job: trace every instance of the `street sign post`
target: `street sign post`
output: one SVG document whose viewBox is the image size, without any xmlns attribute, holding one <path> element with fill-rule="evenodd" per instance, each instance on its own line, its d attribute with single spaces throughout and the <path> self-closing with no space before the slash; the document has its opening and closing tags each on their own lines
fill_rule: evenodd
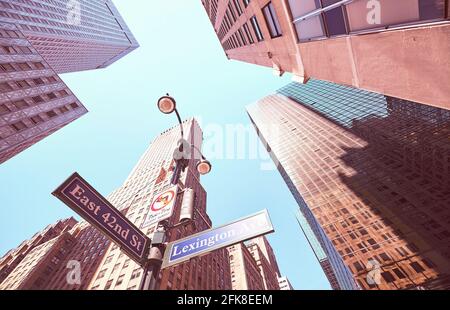
<svg viewBox="0 0 450 310">
<path fill-rule="evenodd" d="M 178 189 L 178 185 L 176 185 L 167 190 L 164 191 L 156 196 L 153 200 L 150 206 L 146 219 L 142 225 L 141 224 L 141 229 L 154 225 L 158 223 L 171 217 L 173 213 L 177 197 Z"/>
<path fill-rule="evenodd" d="M 184 262 L 194 257 L 204 255 L 218 249 L 226 247 L 255 238 L 266 234 L 273 233 L 274 229 L 267 210 L 255 214 L 244 218 L 229 224 L 207 230 L 173 242 L 168 244 L 164 256 L 162 268 L 170 267 Z"/>
<path fill-rule="evenodd" d="M 129 220 L 113 206 L 76 172 L 59 187 L 52 193 L 55 196 L 63 202 L 87 221 L 101 231 L 113 241 L 121 247 L 132 259 L 141 264 L 146 262 L 150 241 L 148 237 Z"/>
</svg>

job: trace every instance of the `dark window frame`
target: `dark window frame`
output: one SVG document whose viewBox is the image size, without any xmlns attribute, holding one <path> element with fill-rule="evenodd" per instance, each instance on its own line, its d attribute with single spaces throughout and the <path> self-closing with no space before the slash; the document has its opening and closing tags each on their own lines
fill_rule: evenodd
<svg viewBox="0 0 450 310">
<path fill-rule="evenodd" d="M 270 1 L 263 7 L 262 8 L 262 12 L 270 35 L 272 39 L 275 39 L 283 36 L 283 34 L 280 23 L 277 15 L 276 14 L 275 9 L 272 3 L 272 1 Z M 266 8 L 268 12 L 269 12 L 272 23 L 274 25 L 276 33 L 274 34 L 272 33 L 272 29 L 269 22 L 268 17 L 266 14 Z M 277 24 L 280 26 L 280 29 L 278 29 Z"/>
</svg>

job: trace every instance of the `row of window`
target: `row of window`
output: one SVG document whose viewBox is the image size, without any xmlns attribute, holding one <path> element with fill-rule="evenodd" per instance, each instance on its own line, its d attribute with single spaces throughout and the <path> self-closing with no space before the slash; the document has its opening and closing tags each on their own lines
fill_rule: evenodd
<svg viewBox="0 0 450 310">
<path fill-rule="evenodd" d="M 25 46 L 0 46 L 0 54 L 7 55 L 26 54 L 30 54 L 34 53 L 32 51 L 29 47 Z"/>
<path fill-rule="evenodd" d="M 1 93 L 5 93 L 17 90 L 28 89 L 26 88 L 36 87 L 52 83 L 56 83 L 57 81 L 55 77 L 48 77 L 44 78 L 38 78 L 22 80 L 8 82 L 0 83 L 0 91 Z M 62 97 L 67 95 L 67 92 L 64 90 L 57 93 Z M 47 96 L 51 99 L 56 99 L 54 98 L 58 97 L 53 94 L 51 93 Z"/>
<path fill-rule="evenodd" d="M 0 64 L 0 73 L 7 72 L 27 71 L 34 70 L 41 70 L 45 69 L 45 67 L 43 63 L 39 62 L 24 62 L 20 63 L 6 63 Z"/>
<path fill-rule="evenodd" d="M 225 50 L 235 49 L 246 45 L 253 44 L 255 41 L 253 37 L 249 27 L 247 23 L 244 23 L 242 27 L 239 29 L 223 43 Z M 282 36 L 282 32 L 281 27 L 272 2 L 270 2 L 261 9 L 263 13 L 268 30 L 272 39 Z M 249 19 L 258 43 L 264 40 L 263 34 L 260 25 L 255 15 Z M 218 34 L 221 40 L 228 32 L 231 27 L 225 26 L 225 28 L 220 30 Z M 228 25 L 228 19 L 225 13 L 224 20 L 224 25 Z M 247 3 L 245 6 L 249 5 Z"/>
<path fill-rule="evenodd" d="M 218 32 L 219 39 L 222 40 L 229 31 L 233 26 L 237 20 L 239 16 L 243 15 L 243 10 L 239 1 L 240 0 L 230 0 L 228 3 L 227 9 L 226 9 L 223 20 Z"/>
<path fill-rule="evenodd" d="M 0 38 L 18 38 L 20 37 L 17 31 L 10 30 L 4 29 L 0 29 Z"/>
<path fill-rule="evenodd" d="M 12 105 L 2 104 L 0 106 L 0 115 L 7 114 L 15 111 L 16 110 L 21 110 L 29 107 L 35 105 L 53 100 L 59 98 L 63 98 L 69 95 L 66 90 L 62 90 L 55 92 L 51 92 L 41 95 L 36 96 L 29 98 L 19 100 L 12 102 Z M 2 87 L 0 83 L 0 89 Z"/>
<path fill-rule="evenodd" d="M 58 116 L 59 115 L 64 114 L 74 109 L 76 109 L 80 106 L 78 104 L 74 102 L 69 105 L 63 106 L 46 112 L 29 118 L 30 122 L 31 121 L 30 125 L 27 125 L 28 122 L 26 122 L 23 120 L 18 121 L 10 125 L 11 128 L 16 132 L 20 132 L 29 128 L 34 127 L 34 125 L 37 125 L 46 121 L 43 116 L 48 120 Z M 4 137 L 0 136 L 0 140 Z M 0 106 L 0 108 L 2 107 L 4 106 Z"/>
<path fill-rule="evenodd" d="M 25 6 L 30 4 L 19 1 L 25 4 L 24 6 L 13 5 L 4 1 L 0 1 L 0 8 L 13 10 L 13 14 L 5 10 L 0 10 L 0 15 L 6 19 L 21 20 L 26 21 L 30 24 L 50 26 L 52 28 L 46 28 L 21 24 L 21 28 L 36 31 L 47 32 L 75 37 L 79 37 L 90 38 L 105 41 L 124 41 L 124 33 L 118 31 L 117 22 L 110 10 L 105 11 L 107 19 L 104 14 L 92 14 L 87 10 L 83 10 L 83 21 L 82 25 L 72 25 L 65 22 L 67 11 L 58 7 L 49 6 L 41 3 L 39 8 L 32 8 Z M 59 30 L 61 29 L 73 30 L 74 31 Z M 54 14 L 53 12 L 59 13 Z"/>
<path fill-rule="evenodd" d="M 255 43 L 253 35 L 247 22 L 245 24 L 226 40 L 223 44 L 224 49 L 227 50 L 233 49 L 248 45 Z M 253 29 L 253 33 L 254 33 L 258 42 L 260 42 L 264 40 L 259 24 L 255 15 L 250 20 Z"/>
<path fill-rule="evenodd" d="M 299 41 L 306 41 L 314 39 L 345 35 L 356 32 L 374 29 L 386 29 L 393 26 L 445 18 L 445 0 L 404 0 L 400 1 L 384 0 L 361 0 L 353 1 L 331 0 L 288 0 L 296 29 Z M 335 4 L 341 2 L 337 8 Z"/>
</svg>

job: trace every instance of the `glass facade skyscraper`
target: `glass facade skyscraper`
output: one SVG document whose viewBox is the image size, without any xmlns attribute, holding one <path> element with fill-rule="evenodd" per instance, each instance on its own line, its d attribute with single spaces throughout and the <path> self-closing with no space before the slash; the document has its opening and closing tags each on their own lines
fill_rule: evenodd
<svg viewBox="0 0 450 310">
<path fill-rule="evenodd" d="M 292 83 L 247 108 L 250 117 L 269 150 L 279 169 L 300 207 L 299 221 L 319 260 L 329 263 L 331 273 L 324 268 L 327 274 L 334 275 L 340 288 L 347 288 L 341 283 L 347 278 L 344 269 L 340 268 L 342 261 L 362 289 L 375 289 L 449 288 L 450 284 L 450 209 L 450 111 L 319 80 L 312 80 L 305 84 Z M 276 137 L 270 131 L 274 125 L 278 127 Z"/>
</svg>

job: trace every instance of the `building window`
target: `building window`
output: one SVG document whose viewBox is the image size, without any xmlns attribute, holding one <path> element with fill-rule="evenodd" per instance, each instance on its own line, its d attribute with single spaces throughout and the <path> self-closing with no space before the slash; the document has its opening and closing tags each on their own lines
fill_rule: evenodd
<svg viewBox="0 0 450 310">
<path fill-rule="evenodd" d="M 49 111 L 45 113 L 47 114 L 46 115 L 50 118 L 56 117 L 58 115 L 53 111 Z"/>
<path fill-rule="evenodd" d="M 424 272 L 425 270 L 419 263 L 415 262 L 414 262 L 409 265 L 418 273 Z"/>
<path fill-rule="evenodd" d="M 36 97 L 32 97 L 33 102 L 37 104 L 43 102 L 44 100 L 40 97 L 42 96 L 34 96 Z"/>
<path fill-rule="evenodd" d="M 139 269 L 135 269 L 132 274 L 131 276 L 131 280 L 132 280 L 140 276 L 141 274 L 141 270 Z"/>
<path fill-rule="evenodd" d="M 36 85 L 40 85 L 44 84 L 44 81 L 40 78 L 36 78 L 38 79 L 33 79 L 33 81 Z"/>
<path fill-rule="evenodd" d="M 4 93 L 12 91 L 14 89 L 7 83 L 0 83 L 0 92 Z"/>
<path fill-rule="evenodd" d="M 250 4 L 250 0 L 243 0 L 244 6 L 246 7 Z"/>
<path fill-rule="evenodd" d="M 114 280 L 110 280 L 106 283 L 105 288 L 105 290 L 107 290 L 111 288 L 113 281 Z"/>
<path fill-rule="evenodd" d="M 363 30 L 381 28 L 408 23 L 441 19 L 445 18 L 445 0 L 398 0 L 394 1 L 390 0 L 379 0 L 380 5 L 379 6 L 380 13 L 378 22 L 373 16 L 373 19 L 368 18 L 369 11 L 368 6 L 369 0 L 359 0 L 346 5 L 346 7 L 350 31 L 359 31 Z M 391 13 L 395 11 L 395 15 Z"/>
<path fill-rule="evenodd" d="M 231 3 L 229 3 L 228 6 L 228 10 L 230 11 L 233 21 L 233 23 L 237 21 L 237 18 L 235 13 L 232 7 Z"/>
<path fill-rule="evenodd" d="M 15 130 L 18 132 L 23 130 L 27 128 L 25 124 L 21 121 L 17 122 L 11 125 L 14 129 Z"/>
<path fill-rule="evenodd" d="M 341 6 L 324 12 L 324 18 L 326 27 L 328 31 L 328 36 L 333 37 L 331 36 L 336 36 L 340 35 L 347 34 L 347 32 L 344 14 L 344 8 L 345 7 Z M 322 0 L 323 7 L 327 7 L 341 0 Z"/>
<path fill-rule="evenodd" d="M 383 272 L 382 275 L 383 279 L 388 283 L 391 283 L 395 281 L 395 278 L 390 272 L 386 271 L 387 272 Z"/>
<path fill-rule="evenodd" d="M 30 85 L 27 81 L 23 80 L 19 80 L 21 81 L 16 81 L 17 88 L 18 86 L 21 89 L 29 88 L 30 86 Z"/>
<path fill-rule="evenodd" d="M 123 273 L 122 275 L 120 275 L 116 283 L 116 287 L 122 284 L 125 276 Z"/>
<path fill-rule="evenodd" d="M 273 5 L 271 1 L 263 8 L 263 11 L 265 18 L 267 24 L 272 38 L 276 38 L 282 36 L 281 27 L 280 25 Z"/>
<path fill-rule="evenodd" d="M 12 54 L 16 53 L 13 47 L 11 46 L 0 46 L 0 55 L 3 51 L 3 54 Z"/>
<path fill-rule="evenodd" d="M 247 42 L 245 38 L 241 29 L 238 30 L 238 31 L 241 39 L 244 45 L 247 45 Z"/>
<path fill-rule="evenodd" d="M 256 16 L 253 16 L 250 20 L 254 31 L 257 38 L 258 42 L 260 42 L 264 40 L 259 24 L 256 18 Z"/>
<path fill-rule="evenodd" d="M 0 105 L 0 115 L 9 113 L 11 112 L 9 108 L 5 105 Z"/>
<path fill-rule="evenodd" d="M 246 22 L 243 26 L 245 32 L 247 37 L 250 44 L 253 44 L 254 42 L 254 40 L 249 27 L 247 23 Z"/>
<path fill-rule="evenodd" d="M 239 0 L 233 0 L 236 10 L 239 16 L 241 16 L 243 12 L 241 6 L 239 2 Z"/>
<path fill-rule="evenodd" d="M 0 72 L 9 72 L 14 71 L 14 66 L 13 68 L 11 64 L 0 64 Z"/>
<path fill-rule="evenodd" d="M 297 32 L 298 40 L 305 41 L 325 37 L 330 37 L 349 34 L 349 33 L 374 29 L 385 29 L 399 25 L 420 23 L 426 21 L 441 20 L 445 18 L 445 0 L 399 0 L 395 1 L 389 0 L 378 0 L 379 5 L 374 6 L 367 0 L 348 1 L 336 0 L 289 0 L 289 4 Z"/>
<path fill-rule="evenodd" d="M 405 275 L 399 268 L 395 268 L 394 267 L 393 272 L 396 274 L 399 279 L 403 279 L 407 277 Z"/>
<path fill-rule="evenodd" d="M 97 279 L 100 279 L 104 277 L 106 273 L 107 269 L 103 269 L 105 270 L 101 270 L 98 275 Z"/>
<path fill-rule="evenodd" d="M 18 47 L 23 54 L 32 54 L 32 52 L 30 48 L 25 46 L 20 46 Z"/>
</svg>

